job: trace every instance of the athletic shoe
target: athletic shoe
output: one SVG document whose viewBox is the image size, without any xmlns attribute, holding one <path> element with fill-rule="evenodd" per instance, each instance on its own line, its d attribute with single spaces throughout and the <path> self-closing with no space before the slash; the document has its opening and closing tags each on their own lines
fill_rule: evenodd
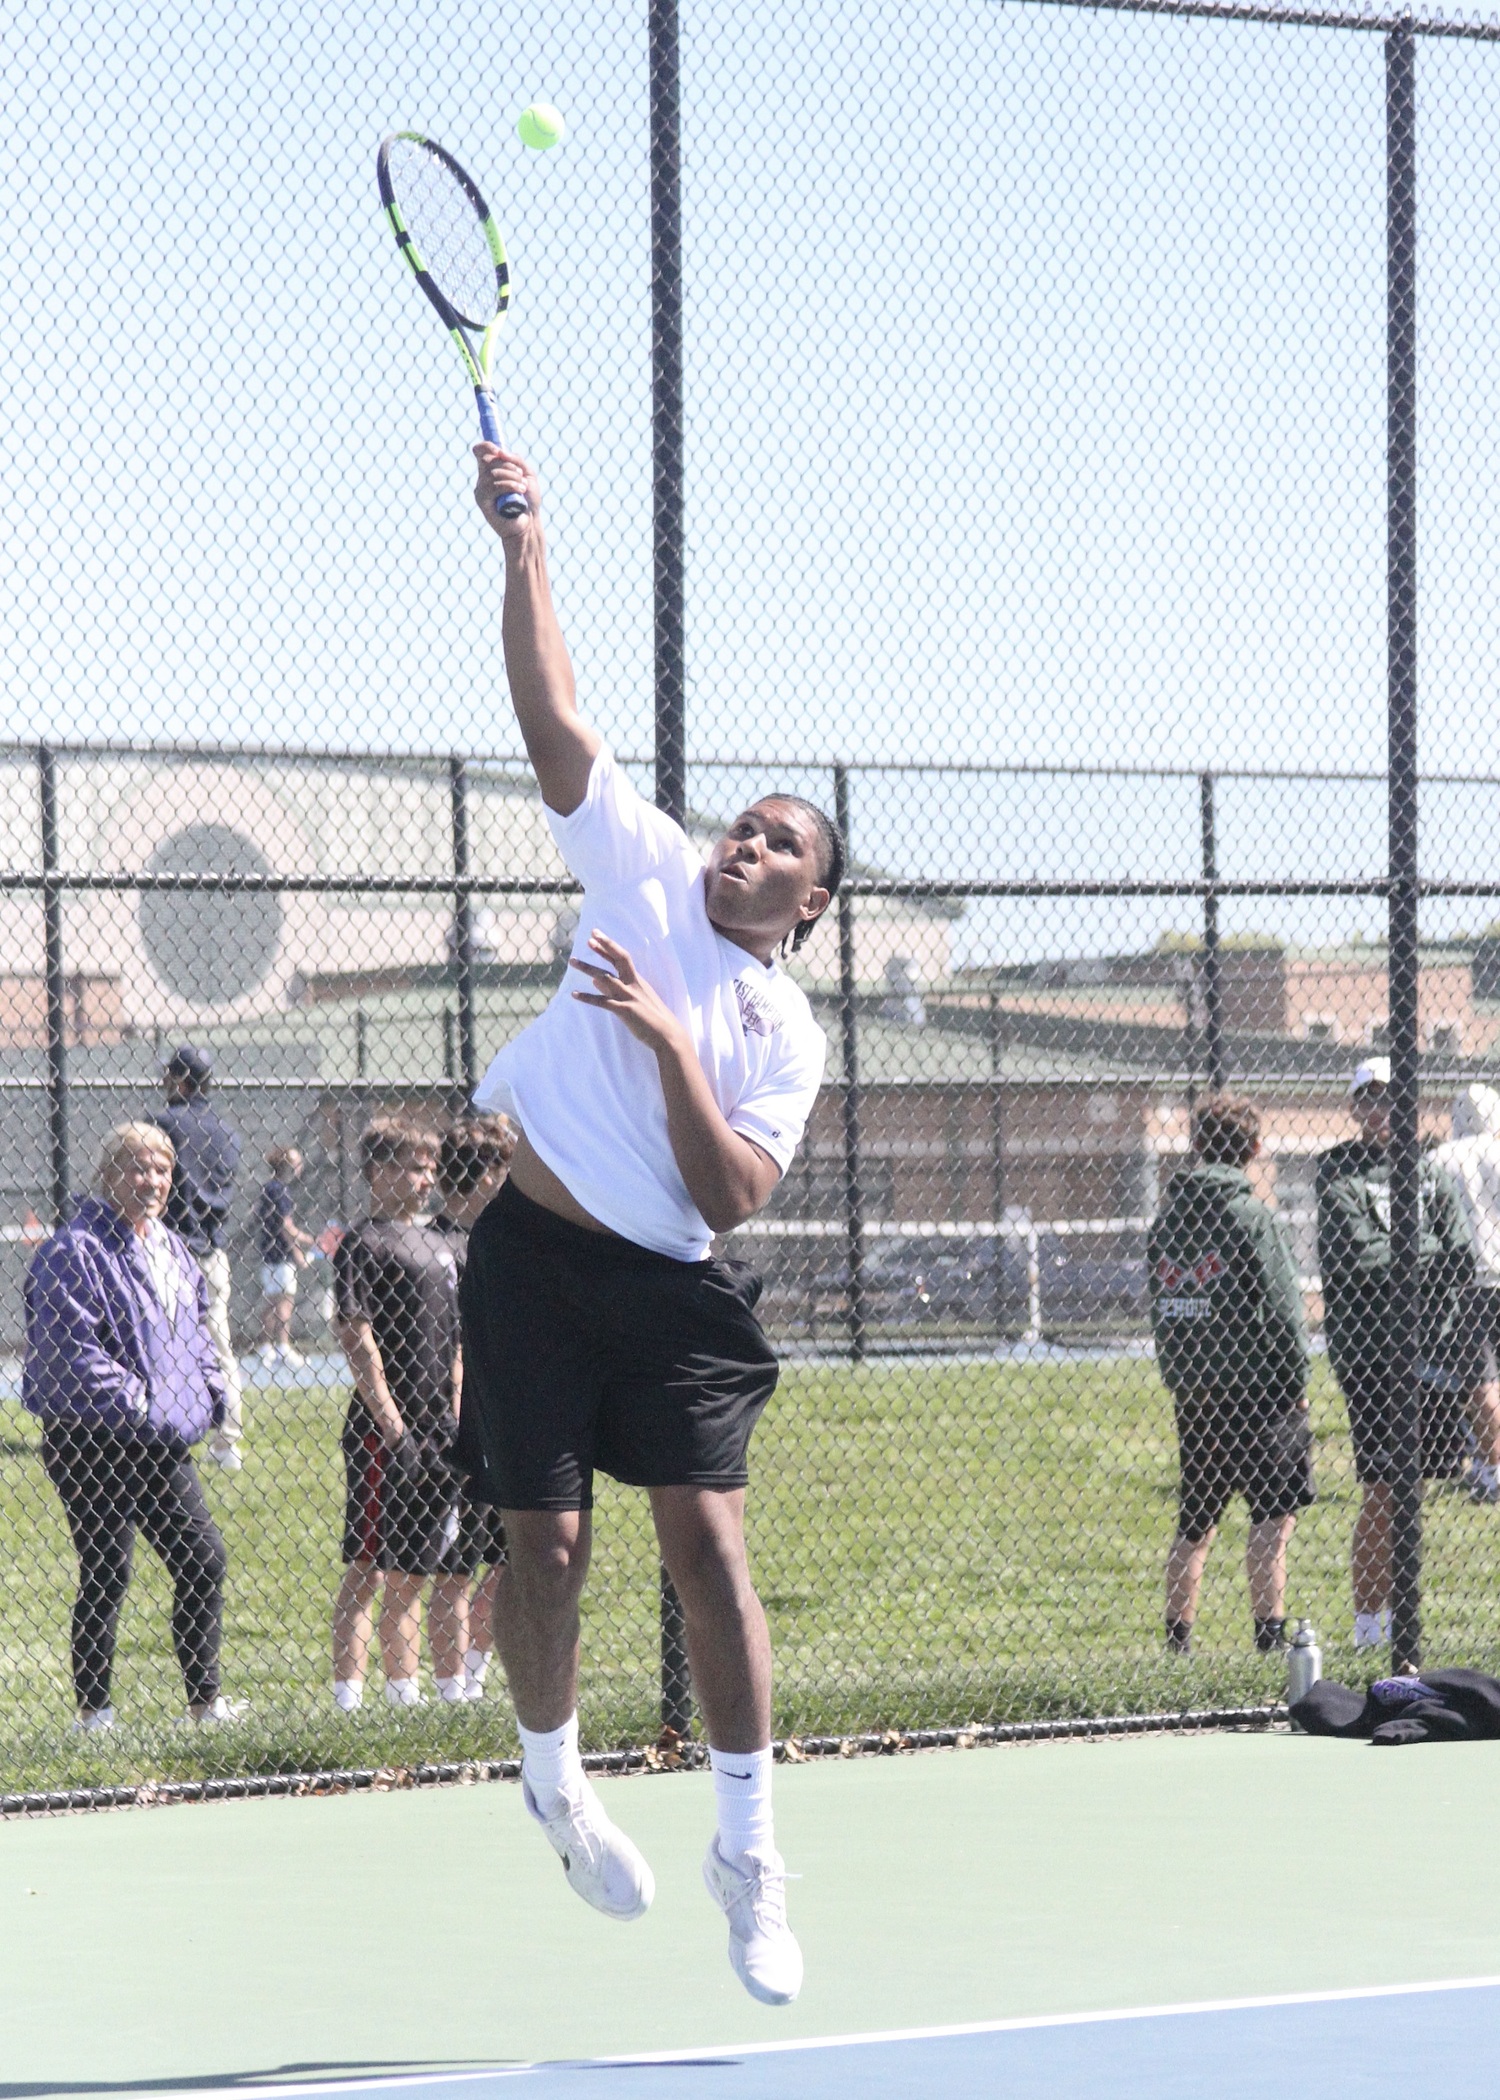
<svg viewBox="0 0 1500 2100">
<path fill-rule="evenodd" d="M 729 1920 L 729 1958 L 737 1976 L 752 1997 L 766 2004 L 788 2004 L 798 1996 L 803 1980 L 803 1957 L 787 1922 L 785 1903 L 786 1872 L 778 1855 L 769 1862 L 751 1858 L 743 1868 L 724 1859 L 716 1834 L 705 1858 L 702 1872 L 706 1888 Z"/>
<path fill-rule="evenodd" d="M 216 1449 L 211 1447 L 205 1454 L 206 1461 L 228 1472 L 236 1472 L 243 1469 L 243 1459 L 237 1447 L 232 1445 Z"/>
<path fill-rule="evenodd" d="M 72 1723 L 69 1732 L 73 1734 L 90 1735 L 112 1731 L 116 1724 L 112 1706 L 79 1714 Z"/>
<path fill-rule="evenodd" d="M 202 1715 L 195 1715 L 190 1711 L 179 1718 L 179 1726 L 213 1727 L 235 1722 L 243 1718 L 248 1713 L 248 1702 L 243 1700 L 231 1701 L 221 1694 L 207 1708 Z"/>
<path fill-rule="evenodd" d="M 261 1366 L 266 1369 L 272 1368 L 275 1364 L 278 1352 L 276 1345 L 265 1343 L 256 1352 L 256 1356 Z"/>
<path fill-rule="evenodd" d="M 553 1814 L 544 1817 L 523 1774 L 522 1791 L 527 1811 L 539 1823 L 562 1862 L 570 1885 L 581 1898 L 607 1916 L 627 1922 L 644 1914 L 655 1895 L 653 1872 L 633 1842 L 609 1820 L 593 1787 L 583 1779 L 579 1793 L 562 1796 Z"/>
<path fill-rule="evenodd" d="M 285 1345 L 279 1351 L 280 1360 L 285 1364 L 296 1369 L 306 1368 L 306 1357 L 290 1345 Z"/>
<path fill-rule="evenodd" d="M 1500 1478 L 1496 1478 L 1491 1469 L 1482 1470 L 1476 1467 L 1469 1480 L 1467 1492 L 1471 1502 L 1483 1505 L 1500 1505 Z"/>
</svg>

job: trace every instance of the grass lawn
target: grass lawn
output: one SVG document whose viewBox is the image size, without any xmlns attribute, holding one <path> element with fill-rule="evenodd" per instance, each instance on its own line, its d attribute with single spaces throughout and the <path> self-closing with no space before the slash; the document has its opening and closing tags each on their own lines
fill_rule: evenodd
<svg viewBox="0 0 1500 2100">
<path fill-rule="evenodd" d="M 777 1732 L 840 1733 L 873 1727 L 1266 1703 L 1281 1693 L 1282 1664 L 1255 1656 L 1243 1573 L 1244 1511 L 1230 1515 L 1210 1563 L 1193 1662 L 1166 1659 L 1161 1649 L 1161 1566 L 1174 1524 L 1176 1461 L 1169 1403 L 1149 1361 L 1036 1364 L 874 1363 L 858 1369 L 791 1366 L 756 1438 L 751 1547 L 777 1650 Z M 352 1722 L 334 1715 L 327 1689 L 327 1616 L 337 1580 L 342 1484 L 337 1442 L 344 1392 L 249 1392 L 246 1467 L 235 1477 L 203 1470 L 231 1554 L 225 1637 L 226 1691 L 252 1702 L 249 1722 L 214 1734 L 172 1726 L 183 1701 L 167 1638 L 168 1587 L 156 1558 L 142 1546 L 123 1620 L 114 1698 L 123 1723 L 112 1738 L 70 1741 L 66 1635 L 75 1569 L 58 1502 L 41 1470 L 35 1425 L 11 1407 L 0 1443 L 0 1503 L 11 1562 L 0 1608 L 0 1791 L 335 1765 L 377 1765 L 511 1754 L 514 1740 L 502 1688 L 480 1707 L 391 1714 L 375 1681 L 369 1711 Z M 642 1497 L 601 1482 L 594 1574 L 586 1603 L 583 1732 L 596 1748 L 646 1740 L 656 1727 L 657 1571 Z M 1439 1488 L 1428 1497 L 1424 1616 L 1428 1659 L 1500 1669 L 1500 1515 Z M 1345 1559 L 1356 1499 L 1341 1401 L 1321 1365 L 1312 1394 L 1320 1501 L 1304 1515 L 1291 1547 L 1289 1609 L 1316 1622 L 1330 1675 L 1354 1678 Z"/>
</svg>

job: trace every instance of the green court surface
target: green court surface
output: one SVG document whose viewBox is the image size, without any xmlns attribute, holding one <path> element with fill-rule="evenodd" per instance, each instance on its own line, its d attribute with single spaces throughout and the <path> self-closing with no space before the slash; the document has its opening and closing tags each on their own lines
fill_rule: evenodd
<svg viewBox="0 0 1500 2100">
<path fill-rule="evenodd" d="M 511 1784 L 118 1812 L 12 1823 L 0 1830 L 0 2096 L 347 2078 L 746 2044 L 1069 2013 L 1430 1982 L 1500 1974 L 1500 1745 L 1414 1747 L 1398 1754 L 1277 1734 L 1182 1737 L 935 1753 L 779 1768 L 778 1825 L 809 1976 L 800 2002 L 779 2012 L 752 2004 L 729 1973 L 720 1921 L 697 1880 L 712 1813 L 709 1781 L 699 1774 L 601 1781 L 611 1812 L 645 1848 L 659 1879 L 656 1907 L 637 1925 L 611 1925 L 577 1902 Z"/>
</svg>

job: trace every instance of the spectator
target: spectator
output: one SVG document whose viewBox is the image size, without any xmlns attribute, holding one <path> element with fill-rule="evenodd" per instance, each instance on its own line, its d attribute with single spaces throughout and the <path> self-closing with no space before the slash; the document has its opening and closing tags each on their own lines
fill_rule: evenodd
<svg viewBox="0 0 1500 2100">
<path fill-rule="evenodd" d="M 75 1729 L 91 1734 L 114 1726 L 111 1683 L 119 1611 L 130 1580 L 135 1532 L 140 1528 L 169 1571 L 173 1585 L 172 1635 L 193 1720 L 227 1720 L 237 1713 L 220 1694 L 220 1655 L 225 1554 L 189 1451 L 222 1416 L 225 1398 L 218 1357 L 206 1324 L 207 1286 L 184 1241 L 161 1222 L 174 1176 L 172 1144 L 156 1125 L 139 1121 L 120 1126 L 106 1140 L 99 1163 L 100 1194 L 85 1199 L 72 1220 L 47 1239 L 30 1262 L 25 1288 L 27 1341 L 22 1386 L 24 1406 L 43 1421 L 43 1464 L 63 1503 L 79 1562 L 79 1584 L 72 1619 L 72 1669 L 78 1709 Z"/>
<path fill-rule="evenodd" d="M 1467 1406 L 1477 1448 L 1470 1475 L 1470 1498 L 1483 1503 L 1500 1503 L 1500 1275 L 1500 1093 L 1482 1083 L 1463 1088 L 1452 1104 L 1452 1141 L 1435 1149 L 1434 1160 L 1452 1176 L 1465 1211 L 1475 1247 L 1477 1279 L 1476 1324 L 1483 1360 Z"/>
<path fill-rule="evenodd" d="M 274 1146 L 265 1156 L 273 1177 L 262 1186 L 257 1205 L 256 1222 L 262 1273 L 262 1364 L 272 1368 L 278 1359 L 296 1369 L 306 1361 L 290 1344 L 299 1269 L 306 1267 L 316 1238 L 294 1224 L 295 1186 L 305 1170 L 302 1154 L 292 1146 Z"/>
<path fill-rule="evenodd" d="M 450 1240 L 461 1280 L 470 1229 L 504 1183 L 517 1134 L 503 1115 L 475 1115 L 454 1123 L 443 1133 L 437 1160 L 438 1211 L 432 1226 Z M 469 1600 L 469 1644 L 465 1653 L 465 1688 L 468 1699 L 481 1699 L 493 1649 L 493 1603 L 505 1561 L 505 1537 L 498 1506 L 466 1491 L 460 1505 L 460 1527 L 452 1565 L 470 1581 L 482 1565 L 487 1572 Z M 460 1430 L 455 1455 L 461 1473 L 482 1474 L 482 1457 L 465 1446 L 460 1405 Z"/>
<path fill-rule="evenodd" d="M 1223 1512 L 1234 1495 L 1244 1495 L 1251 1519 L 1246 1559 L 1256 1648 L 1271 1653 L 1284 1647 L 1286 1549 L 1300 1509 L 1314 1499 L 1305 1393 L 1308 1357 L 1301 1295 L 1285 1227 L 1252 1193 L 1246 1167 L 1260 1150 L 1262 1124 L 1252 1103 L 1218 1093 L 1200 1102 L 1192 1120 L 1193 1163 L 1174 1177 L 1148 1239 L 1149 1284 L 1158 1366 L 1173 1397 L 1180 1456 L 1179 1519 L 1166 1571 L 1166 1635 L 1174 1652 L 1189 1654 L 1203 1571 Z"/>
<path fill-rule="evenodd" d="M 1377 1646 L 1389 1638 L 1393 1488 L 1397 1464 L 1397 1399 L 1392 1386 L 1389 1331 L 1390 1221 L 1390 1065 L 1380 1056 L 1360 1064 L 1351 1080 L 1348 1102 L 1360 1135 L 1321 1155 L 1317 1169 L 1318 1240 L 1329 1357 L 1348 1409 L 1356 1472 L 1362 1494 L 1351 1550 L 1356 1649 Z M 1459 1477 L 1465 1453 L 1464 1399 L 1476 1383 L 1475 1256 L 1464 1208 L 1449 1174 L 1429 1156 L 1420 1164 L 1420 1425 L 1419 1462 L 1423 1479 Z"/>
<path fill-rule="evenodd" d="M 184 1045 L 173 1051 L 162 1073 L 167 1105 L 150 1120 L 166 1131 L 174 1146 L 176 1163 L 165 1223 L 182 1237 L 197 1260 L 207 1285 L 208 1325 L 219 1358 L 225 1397 L 224 1413 L 205 1456 L 229 1472 L 242 1467 L 243 1402 L 240 1375 L 230 1331 L 230 1270 L 224 1235 L 241 1148 L 240 1136 L 211 1110 L 206 1099 L 213 1069 L 212 1056 L 196 1046 Z"/>
<path fill-rule="evenodd" d="M 467 1644 L 467 1579 L 448 1565 L 458 1534 L 459 1480 L 452 1463 L 458 1395 L 457 1267 L 451 1243 L 422 1219 L 434 1182 L 438 1140 L 432 1132 L 397 1116 L 375 1118 L 361 1134 L 361 1160 L 369 1191 L 369 1219 L 343 1235 L 335 1257 L 336 1327 L 355 1385 L 342 1438 L 346 1477 L 345 1564 L 333 1624 L 334 1697 L 341 1711 L 354 1712 L 362 1701 L 375 1598 L 384 1582 L 380 1640 L 388 1703 L 402 1708 L 422 1703 L 418 1680 L 420 1606 L 424 1583 L 432 1579 L 428 1635 L 439 1694 L 447 1702 L 465 1699 L 464 1657 Z"/>
</svg>

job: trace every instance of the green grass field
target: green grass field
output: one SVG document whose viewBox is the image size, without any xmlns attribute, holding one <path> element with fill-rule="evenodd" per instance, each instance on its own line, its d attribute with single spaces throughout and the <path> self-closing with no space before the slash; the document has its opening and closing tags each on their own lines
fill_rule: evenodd
<svg viewBox="0 0 1500 2100">
<path fill-rule="evenodd" d="M 1210 1564 L 1193 1661 L 1167 1659 L 1160 1642 L 1162 1561 L 1174 1526 L 1176 1459 L 1168 1400 L 1148 1361 L 1033 1365 L 872 1364 L 860 1369 L 791 1366 L 756 1439 L 751 1552 L 777 1646 L 777 1731 L 807 1735 L 915 1725 L 1266 1703 L 1281 1694 L 1282 1666 L 1254 1654 L 1243 1574 L 1244 1511 L 1227 1521 Z M 168 1586 L 152 1553 L 142 1546 L 123 1622 L 114 1698 L 122 1725 L 111 1738 L 70 1741 L 66 1635 L 74 1568 L 59 1506 L 40 1466 L 34 1424 L 12 1407 L 0 1448 L 0 1499 L 10 1564 L 0 1611 L 0 1791 L 236 1772 L 413 1763 L 511 1754 L 514 1740 L 502 1687 L 480 1707 L 392 1715 L 374 1681 L 369 1711 L 352 1722 L 334 1714 L 327 1690 L 327 1623 L 337 1572 L 342 1488 L 337 1434 L 346 1395 L 330 1391 L 249 1393 L 246 1470 L 229 1478 L 204 1469 L 231 1558 L 225 1642 L 226 1690 L 252 1702 L 249 1722 L 215 1733 L 173 1727 L 182 1696 L 167 1637 Z M 594 1573 L 586 1609 L 583 1732 L 595 1748 L 643 1742 L 657 1727 L 656 1565 L 642 1497 L 601 1483 Z M 1500 1515 L 1438 1488 L 1428 1497 L 1425 1622 L 1428 1659 L 1500 1667 Z M 1319 1497 L 1291 1543 L 1289 1610 L 1312 1617 L 1324 1642 L 1328 1675 L 1354 1677 L 1345 1559 L 1356 1500 L 1341 1401 L 1321 1367 L 1313 1391 Z"/>
</svg>

